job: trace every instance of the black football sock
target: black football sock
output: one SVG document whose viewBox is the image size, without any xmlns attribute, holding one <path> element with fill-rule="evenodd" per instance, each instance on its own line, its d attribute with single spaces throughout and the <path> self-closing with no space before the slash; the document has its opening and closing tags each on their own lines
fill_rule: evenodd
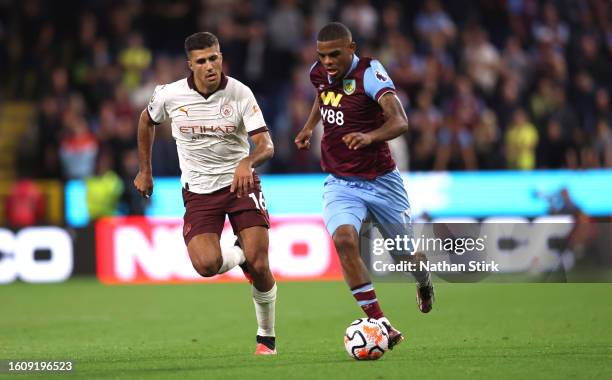
<svg viewBox="0 0 612 380">
<path fill-rule="evenodd" d="M 256 338 L 257 343 L 263 344 L 264 345 L 270 349 L 273 350 L 275 349 L 275 337 L 269 336 L 263 336 L 257 335 Z"/>
</svg>

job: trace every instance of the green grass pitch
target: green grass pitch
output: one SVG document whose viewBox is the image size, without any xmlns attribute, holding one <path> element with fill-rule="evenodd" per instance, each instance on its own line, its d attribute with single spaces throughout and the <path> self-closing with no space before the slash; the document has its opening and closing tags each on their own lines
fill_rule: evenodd
<svg viewBox="0 0 612 380">
<path fill-rule="evenodd" d="M 378 283 L 376 290 L 386 314 L 407 337 L 403 343 L 377 362 L 358 362 L 348 358 L 342 343 L 344 328 L 362 314 L 342 282 L 299 282 L 279 284 L 277 312 L 278 357 L 257 357 L 253 355 L 256 326 L 249 286 L 245 283 L 223 284 L 120 286 L 104 286 L 92 279 L 76 279 L 59 285 L 14 284 L 0 287 L 0 359 L 74 360 L 75 368 L 72 373 L 53 377 L 130 379 L 139 378 L 177 379 L 419 379 L 445 378 L 462 379 L 576 379 L 612 379 L 612 284 L 437 284 L 435 309 L 428 315 L 420 314 L 415 305 L 413 284 Z M 0 378 L 49 377 L 49 373 L 37 375 L 11 375 L 3 373 Z"/>
</svg>

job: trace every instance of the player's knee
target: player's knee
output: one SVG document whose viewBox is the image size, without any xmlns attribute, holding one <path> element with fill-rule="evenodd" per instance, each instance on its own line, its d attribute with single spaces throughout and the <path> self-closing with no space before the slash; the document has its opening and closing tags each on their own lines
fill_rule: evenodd
<svg viewBox="0 0 612 380">
<path fill-rule="evenodd" d="M 197 272 L 199 274 L 204 277 L 211 277 L 217 274 L 222 264 L 222 257 L 217 257 L 219 258 L 201 260 L 192 263 L 194 268 Z"/>
<path fill-rule="evenodd" d="M 336 249 L 341 258 L 351 256 L 355 254 L 358 250 L 358 243 L 359 245 L 358 237 L 356 234 L 350 231 L 345 231 L 337 230 L 334 234 L 333 238 Z"/>
<path fill-rule="evenodd" d="M 256 255 L 257 258 L 249 263 L 250 264 L 250 268 L 255 276 L 260 276 L 265 275 L 268 271 L 269 273 L 269 263 L 267 259 L 266 257 L 265 259 L 266 252 L 262 252 L 260 255 Z"/>
</svg>

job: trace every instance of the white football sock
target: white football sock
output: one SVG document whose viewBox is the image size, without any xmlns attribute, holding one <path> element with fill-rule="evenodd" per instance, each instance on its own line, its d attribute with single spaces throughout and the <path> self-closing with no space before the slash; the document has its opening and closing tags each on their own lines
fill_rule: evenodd
<svg viewBox="0 0 612 380">
<path fill-rule="evenodd" d="M 261 292 L 254 287 L 252 289 L 253 298 L 258 326 L 257 335 L 262 336 L 268 336 L 275 337 L 275 308 L 277 289 L 276 283 L 274 285 L 268 292 Z"/>
<path fill-rule="evenodd" d="M 220 274 L 224 273 L 232 269 L 236 266 L 245 262 L 245 258 L 244 253 L 240 247 L 236 246 L 232 246 L 231 248 L 227 249 L 222 249 L 222 258 L 223 262 L 220 268 L 217 273 Z"/>
</svg>

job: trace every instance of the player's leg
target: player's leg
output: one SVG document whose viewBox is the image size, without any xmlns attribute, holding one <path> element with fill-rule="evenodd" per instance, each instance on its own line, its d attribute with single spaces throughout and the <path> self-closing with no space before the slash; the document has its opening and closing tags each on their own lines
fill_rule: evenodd
<svg viewBox="0 0 612 380">
<path fill-rule="evenodd" d="M 204 233 L 193 236 L 187 243 L 187 248 L 190 259 L 195 270 L 204 277 L 210 277 L 218 274 L 222 274 L 245 262 L 245 257 L 241 248 L 236 246 L 225 249 L 221 249 L 219 240 L 221 236 L 217 233 Z"/>
<path fill-rule="evenodd" d="M 332 237 L 336 250 L 338 254 L 346 283 L 351 289 L 355 289 L 364 284 L 371 282 L 369 274 L 360 254 L 360 245 L 359 235 L 356 229 L 359 223 L 356 221 L 344 220 L 342 225 L 330 227 L 330 231 L 333 230 Z M 337 214 L 333 221 L 339 222 L 338 219 L 343 219 L 343 214 Z M 346 219 L 351 219 L 352 216 L 345 215 Z"/>
<path fill-rule="evenodd" d="M 222 207 L 224 200 L 227 196 L 223 190 L 218 191 L 211 194 L 198 194 L 183 190 L 183 197 L 186 209 L 184 221 L 183 235 L 192 264 L 198 273 L 204 277 L 208 277 L 223 273 L 244 262 L 244 255 L 239 246 L 221 250 L 219 242 L 219 238 L 223 228 L 225 217 L 225 212 Z"/>
<path fill-rule="evenodd" d="M 219 236 L 215 233 L 202 233 L 191 238 L 187 246 L 188 253 L 192 264 L 195 270 L 203 277 L 210 277 L 216 275 L 223 263 L 223 262 L 219 240 Z"/>
<path fill-rule="evenodd" d="M 269 241 L 268 230 L 260 225 L 243 229 L 239 233 L 239 238 L 242 246 L 243 246 L 249 273 L 252 279 L 252 294 L 258 326 L 256 338 L 257 343 L 256 354 L 276 354 L 275 333 L 275 309 L 277 288 L 275 280 L 269 267 L 268 254 Z"/>
<path fill-rule="evenodd" d="M 347 181 L 330 176 L 325 182 L 324 195 L 324 218 L 326 227 L 333 239 L 335 247 L 339 257 L 345 280 L 358 304 L 369 318 L 383 318 L 384 314 L 377 299 L 373 284 L 360 254 L 360 241 L 358 232 L 367 213 L 365 205 L 359 195 L 360 189 L 355 187 L 351 187 Z"/>
<path fill-rule="evenodd" d="M 257 343 L 256 354 L 263 355 L 276 354 L 275 329 L 275 308 L 277 287 L 269 266 L 268 256 L 269 240 L 268 233 L 269 219 L 261 193 L 259 178 L 255 174 L 255 188 L 252 196 L 236 198 L 233 202 L 229 215 L 230 222 L 234 231 L 238 236 L 245 255 L 249 274 L 252 280 L 252 293 L 258 326 L 256 338 Z"/>
<path fill-rule="evenodd" d="M 245 263 L 246 259 L 243 251 L 240 246 L 233 245 L 235 246 L 221 249 L 221 253 L 223 261 L 221 266 L 217 273 L 218 274 L 222 274 L 232 269 L 237 266 Z"/>
<path fill-rule="evenodd" d="M 394 239 L 398 236 L 402 237 L 407 236 L 410 240 L 413 236 L 409 210 L 410 208 L 407 194 L 400 173 L 396 170 L 374 180 L 375 191 L 367 196 L 369 210 L 375 219 L 384 238 Z M 421 312 L 427 313 L 432 309 L 434 298 L 433 286 L 430 273 L 425 270 L 416 270 L 411 272 L 417 283 L 416 297 L 418 306 Z M 404 260 L 417 263 L 426 260 L 424 252 L 417 252 L 412 255 L 408 252 L 391 252 L 392 258 L 396 261 Z"/>
<path fill-rule="evenodd" d="M 236 266 L 244 263 L 245 259 L 243 251 L 238 247 L 232 247 L 228 249 L 221 249 L 220 244 L 220 238 L 218 233 L 202 233 L 191 238 L 187 246 L 188 253 L 194 269 L 203 277 L 210 277 L 215 275 L 224 273 Z"/>
</svg>

